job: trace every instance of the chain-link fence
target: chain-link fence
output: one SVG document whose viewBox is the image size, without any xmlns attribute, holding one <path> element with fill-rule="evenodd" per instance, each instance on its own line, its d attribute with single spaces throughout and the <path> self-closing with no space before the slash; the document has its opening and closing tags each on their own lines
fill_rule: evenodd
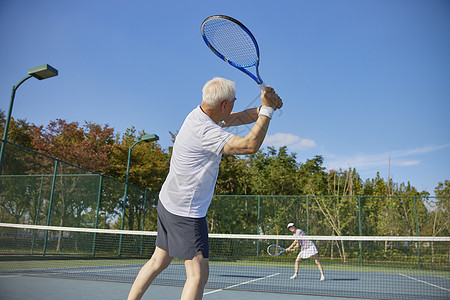
<svg viewBox="0 0 450 300">
<path fill-rule="evenodd" d="M 8 142 L 2 166 L 0 181 L 0 222 L 42 225 L 110 229 L 145 230 L 156 231 L 156 217 L 157 193 L 130 183 L 125 191 L 126 182 L 94 172 Z M 448 210 L 439 206 L 439 199 L 435 197 L 413 196 L 309 196 L 215 195 L 212 201 L 207 215 L 210 233 L 289 234 L 286 228 L 287 222 L 293 222 L 309 235 L 364 236 L 445 236 L 449 234 L 448 222 L 450 218 Z"/>
</svg>

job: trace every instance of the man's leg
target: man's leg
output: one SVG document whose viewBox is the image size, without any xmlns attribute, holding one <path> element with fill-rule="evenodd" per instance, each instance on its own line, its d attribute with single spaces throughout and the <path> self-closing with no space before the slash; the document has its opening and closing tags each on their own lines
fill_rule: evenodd
<svg viewBox="0 0 450 300">
<path fill-rule="evenodd" d="M 207 282 L 209 274 L 209 258 L 204 258 L 201 251 L 198 251 L 192 260 L 185 260 L 185 264 L 186 272 L 187 279 L 182 293 L 181 300 L 198 300 L 202 299 L 204 288 Z"/>
<path fill-rule="evenodd" d="M 152 282 L 164 269 L 166 269 L 172 260 L 172 257 L 170 257 L 168 251 L 158 247 L 156 247 L 154 252 L 150 260 L 142 267 L 135 280 L 128 296 L 128 300 L 142 299 L 141 298 Z"/>
</svg>

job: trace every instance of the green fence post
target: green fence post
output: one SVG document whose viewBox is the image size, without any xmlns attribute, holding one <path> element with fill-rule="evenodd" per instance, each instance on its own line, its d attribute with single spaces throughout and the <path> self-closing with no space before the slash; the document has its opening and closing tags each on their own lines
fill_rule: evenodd
<svg viewBox="0 0 450 300">
<path fill-rule="evenodd" d="M 416 196 L 413 196 L 414 198 L 415 217 L 416 232 L 416 236 L 419 236 L 419 232 L 418 221 L 417 207 Z M 421 268 L 420 255 L 420 242 L 417 242 L 417 246 L 418 260 L 418 267 Z"/>
<path fill-rule="evenodd" d="M 98 195 L 97 200 L 96 216 L 95 223 L 95 229 L 99 228 L 98 227 L 98 223 L 100 206 L 102 190 L 102 184 L 103 176 L 104 175 L 100 174 L 99 183 Z M 96 256 L 95 255 L 96 239 L 96 232 L 94 232 L 93 243 L 92 253 L 92 257 Z"/>
<path fill-rule="evenodd" d="M 305 234 L 309 235 L 309 195 L 306 196 L 307 206 L 307 223 L 306 227 L 307 233 Z"/>
<path fill-rule="evenodd" d="M 257 203 L 258 207 L 257 212 L 258 210 L 257 215 L 257 233 L 259 236 L 260 232 L 261 225 L 260 222 L 260 213 L 261 205 L 260 201 L 261 199 L 259 194 L 257 197 Z M 257 256 L 259 256 L 260 248 L 260 241 L 258 238 L 257 243 Z"/>
<path fill-rule="evenodd" d="M 124 230 L 125 215 L 126 205 L 126 199 L 128 195 L 128 182 L 125 182 L 125 191 L 123 200 L 122 211 L 123 209 L 122 213 L 121 230 Z M 118 256 L 120 257 L 122 253 L 122 242 L 123 236 L 121 233 L 119 239 L 119 243 Z"/>
<path fill-rule="evenodd" d="M 51 214 L 52 207 L 53 203 L 55 186 L 57 173 L 58 164 L 58 160 L 55 160 L 55 164 L 54 171 L 52 186 L 51 190 L 49 208 L 47 218 L 47 226 L 50 226 Z M 44 244 L 43 254 L 45 257 L 46 253 L 47 247 L 48 234 L 48 230 L 46 230 Z"/>
<path fill-rule="evenodd" d="M 42 188 L 44 179 L 44 175 L 41 176 L 41 181 L 39 193 L 38 198 L 38 202 L 36 210 L 35 220 L 34 225 L 37 225 L 39 221 L 39 213 L 41 200 L 42 192 Z M 36 230 L 33 230 L 33 234 L 31 250 L 31 254 L 33 254 L 35 241 L 35 234 Z"/>
<path fill-rule="evenodd" d="M 42 192 L 44 177 L 44 175 L 41 175 L 41 180 L 39 193 L 38 198 L 38 204 L 36 209 L 35 224 L 36 225 L 38 225 L 39 219 L 39 213 L 41 201 L 42 196 Z"/>
<path fill-rule="evenodd" d="M 142 225 L 141 230 L 144 231 L 145 217 L 146 213 L 147 199 L 147 189 L 145 189 L 144 192 L 144 210 L 142 220 Z M 143 241 L 144 237 L 145 236 L 141 235 L 140 256 L 143 252 Z"/>
<path fill-rule="evenodd" d="M 362 236 L 362 232 L 361 217 L 361 202 L 360 195 L 358 195 L 358 209 L 359 227 L 359 236 Z M 363 265 L 363 256 L 362 247 L 362 243 L 363 242 L 359 241 L 360 255 L 360 264 Z"/>
<path fill-rule="evenodd" d="M 257 233 L 259 236 L 260 232 L 261 225 L 260 222 L 260 214 L 261 216 L 260 212 L 261 206 L 260 200 L 261 202 L 261 197 L 259 194 L 257 197 L 257 207 L 258 205 L 257 214 L 257 225 L 258 223 Z"/>
</svg>

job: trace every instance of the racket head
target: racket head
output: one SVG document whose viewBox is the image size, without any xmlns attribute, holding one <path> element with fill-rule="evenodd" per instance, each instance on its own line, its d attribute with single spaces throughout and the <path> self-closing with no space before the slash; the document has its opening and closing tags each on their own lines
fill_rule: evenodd
<svg viewBox="0 0 450 300">
<path fill-rule="evenodd" d="M 239 21 L 231 17 L 223 15 L 215 15 L 207 18 L 202 22 L 201 29 L 201 33 L 204 41 L 211 50 L 220 58 L 226 62 L 244 72 L 257 82 L 258 85 L 264 84 L 259 75 L 258 69 L 260 58 L 259 48 L 256 40 L 250 31 Z M 256 76 L 246 69 L 252 67 L 256 67 Z"/>
<path fill-rule="evenodd" d="M 286 250 L 280 246 L 276 244 L 271 244 L 273 245 L 269 245 L 267 249 L 267 253 L 272 256 L 277 256 L 284 252 Z"/>
</svg>

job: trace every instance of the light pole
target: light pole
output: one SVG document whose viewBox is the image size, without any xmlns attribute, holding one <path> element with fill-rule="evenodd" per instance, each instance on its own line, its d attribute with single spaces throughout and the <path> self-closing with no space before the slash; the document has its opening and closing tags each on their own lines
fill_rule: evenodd
<svg viewBox="0 0 450 300">
<path fill-rule="evenodd" d="M 28 75 L 25 77 L 15 85 L 12 88 L 11 98 L 7 116 L 5 120 L 5 126 L 3 135 L 3 139 L 1 147 L 0 158 L 0 175 L 2 172 L 2 164 L 4 156 L 5 148 L 6 148 L 7 136 L 11 117 L 12 109 L 14 101 L 16 91 L 21 84 L 30 78 L 34 77 L 40 80 L 56 76 L 57 76 L 59 71 L 47 64 L 28 69 Z"/>
<path fill-rule="evenodd" d="M 128 189 L 129 174 L 131 155 L 132 150 L 134 146 L 143 141 L 150 142 L 159 140 L 159 137 L 155 134 L 148 134 L 143 136 L 129 148 L 126 175 L 125 189 L 124 193 L 123 202 L 123 210 L 122 215 L 121 230 L 125 229 L 124 228 L 125 211 L 126 207 L 126 201 Z M 119 251 L 118 255 L 121 256 L 122 248 L 122 234 L 120 235 L 119 246 Z"/>
</svg>

